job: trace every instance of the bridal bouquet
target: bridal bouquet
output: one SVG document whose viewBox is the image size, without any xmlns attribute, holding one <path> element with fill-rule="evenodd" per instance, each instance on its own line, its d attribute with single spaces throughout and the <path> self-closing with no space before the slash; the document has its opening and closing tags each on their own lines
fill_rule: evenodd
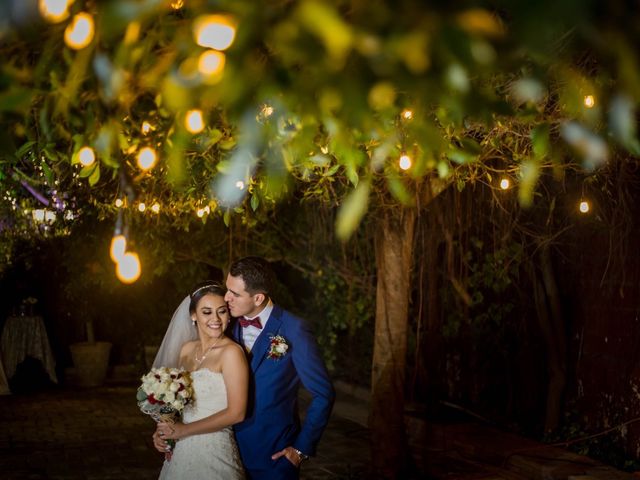
<svg viewBox="0 0 640 480">
<path fill-rule="evenodd" d="M 144 413 L 149 415 L 157 422 L 174 422 L 179 419 L 185 406 L 191 402 L 193 397 L 192 381 L 189 372 L 182 369 L 164 367 L 154 368 L 141 378 L 143 384 L 138 388 L 136 396 L 140 410 Z M 167 440 L 172 449 L 176 441 Z"/>
</svg>

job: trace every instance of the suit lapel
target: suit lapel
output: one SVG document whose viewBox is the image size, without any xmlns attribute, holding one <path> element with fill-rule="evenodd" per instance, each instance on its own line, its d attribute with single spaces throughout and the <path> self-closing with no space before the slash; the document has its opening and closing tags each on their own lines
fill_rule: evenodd
<svg viewBox="0 0 640 480">
<path fill-rule="evenodd" d="M 274 305 L 273 309 L 265 327 L 257 338 L 251 351 L 252 356 L 251 363 L 252 371 L 256 371 L 259 366 L 266 357 L 268 349 L 270 345 L 271 336 L 272 337 L 278 334 L 282 323 L 282 311 L 278 306 Z"/>
</svg>

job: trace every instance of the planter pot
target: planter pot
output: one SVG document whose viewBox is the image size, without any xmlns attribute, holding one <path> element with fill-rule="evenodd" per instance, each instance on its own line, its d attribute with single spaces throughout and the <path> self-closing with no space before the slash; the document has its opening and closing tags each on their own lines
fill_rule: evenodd
<svg viewBox="0 0 640 480">
<path fill-rule="evenodd" d="M 109 362 L 109 356 L 112 344 L 108 342 L 81 342 L 70 345 L 71 354 L 75 368 L 77 379 L 77 384 L 81 386 L 97 386 L 102 384 L 105 379 Z"/>
</svg>

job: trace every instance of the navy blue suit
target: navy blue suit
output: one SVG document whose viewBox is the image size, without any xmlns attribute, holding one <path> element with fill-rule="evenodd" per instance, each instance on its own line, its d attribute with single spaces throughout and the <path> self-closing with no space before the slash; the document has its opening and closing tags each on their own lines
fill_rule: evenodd
<svg viewBox="0 0 640 480">
<path fill-rule="evenodd" d="M 274 304 L 273 309 L 264 329 L 257 338 L 249 356 L 251 370 L 249 396 L 246 419 L 234 427 L 242 460 L 250 479 L 261 480 L 274 479 L 295 479 L 299 477 L 298 471 L 285 456 L 273 461 L 271 455 L 290 445 L 308 455 L 314 455 L 321 435 L 328 422 L 335 396 L 335 392 L 320 354 L 316 340 L 308 326 L 304 321 Z M 267 358 L 271 337 L 281 335 L 288 345 L 287 353 L 277 359 Z M 307 410 L 305 420 L 301 426 L 298 411 L 298 388 L 301 383 L 312 396 L 312 400 Z M 234 338 L 242 345 L 242 329 L 237 321 L 232 330 Z"/>
</svg>

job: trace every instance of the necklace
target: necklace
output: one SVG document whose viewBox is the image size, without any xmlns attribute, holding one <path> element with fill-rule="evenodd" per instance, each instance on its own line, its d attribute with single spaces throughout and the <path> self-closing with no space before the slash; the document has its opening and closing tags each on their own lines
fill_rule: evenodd
<svg viewBox="0 0 640 480">
<path fill-rule="evenodd" d="M 201 358 L 198 358 L 197 352 L 197 348 L 194 355 L 194 359 L 196 362 L 198 366 L 205 360 L 208 354 L 220 341 L 224 336 L 225 335 L 221 335 L 212 345 L 205 350 L 204 351 Z"/>
</svg>

